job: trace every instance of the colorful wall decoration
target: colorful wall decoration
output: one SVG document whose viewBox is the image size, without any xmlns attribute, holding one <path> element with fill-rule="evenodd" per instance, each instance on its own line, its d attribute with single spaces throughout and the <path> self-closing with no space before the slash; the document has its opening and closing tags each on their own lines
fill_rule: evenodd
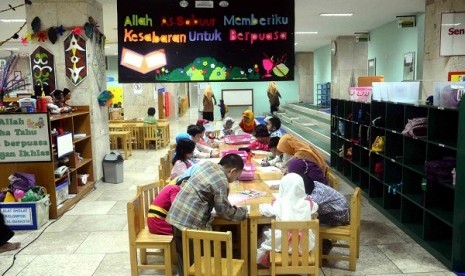
<svg viewBox="0 0 465 276">
<path fill-rule="evenodd" d="M 294 0 L 265 0 L 192 1 L 155 0 L 151 1 L 141 0 L 125 1 L 119 0 L 117 4 L 118 16 L 119 83 L 147 82 L 201 82 L 268 81 L 293 80 L 295 59 L 294 50 L 294 11 L 295 5 Z"/>
<path fill-rule="evenodd" d="M 72 33 L 64 40 L 65 57 L 66 77 L 76 86 L 80 84 L 87 76 L 87 69 L 86 46 L 86 41 L 80 36 L 76 34 Z"/>
<path fill-rule="evenodd" d="M 49 86 L 50 90 L 48 91 L 54 91 L 56 86 L 55 72 L 54 59 L 54 55 L 49 51 L 41 46 L 38 46 L 30 55 L 30 61 L 32 74 L 33 86 L 40 86 L 42 91 L 45 86 Z"/>
</svg>

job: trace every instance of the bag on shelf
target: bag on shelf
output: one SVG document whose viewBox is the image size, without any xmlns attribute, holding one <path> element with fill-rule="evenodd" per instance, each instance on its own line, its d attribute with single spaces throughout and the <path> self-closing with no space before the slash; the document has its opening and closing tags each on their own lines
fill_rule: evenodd
<svg viewBox="0 0 465 276">
<path fill-rule="evenodd" d="M 9 187 L 10 191 L 19 190 L 27 191 L 31 188 L 36 184 L 35 176 L 34 174 L 24 173 L 14 173 L 8 177 L 10 183 Z"/>
<path fill-rule="evenodd" d="M 420 117 L 416 118 L 408 119 L 408 121 L 403 131 L 402 130 L 402 134 L 412 137 L 417 138 L 422 138 L 427 136 L 427 118 L 425 117 Z"/>
<path fill-rule="evenodd" d="M 450 183 L 452 186 L 453 178 L 452 171 L 456 166 L 456 159 L 453 157 L 447 156 L 439 160 L 433 160 L 425 162 L 425 171 L 427 182 L 428 187 L 430 187 L 434 184 L 443 183 Z"/>
<path fill-rule="evenodd" d="M 383 152 L 384 150 L 384 143 L 385 137 L 383 136 L 377 136 L 374 142 L 373 141 L 372 147 L 370 151 L 370 155 L 371 153 L 372 152 Z"/>
<path fill-rule="evenodd" d="M 384 166 L 383 162 L 379 161 L 380 162 L 376 162 L 374 168 L 374 172 L 377 178 L 381 180 L 383 179 Z"/>
<path fill-rule="evenodd" d="M 45 198 L 47 193 L 45 187 L 39 186 L 35 186 L 26 192 L 26 194 L 22 197 L 21 201 L 24 202 L 35 202 Z"/>
</svg>

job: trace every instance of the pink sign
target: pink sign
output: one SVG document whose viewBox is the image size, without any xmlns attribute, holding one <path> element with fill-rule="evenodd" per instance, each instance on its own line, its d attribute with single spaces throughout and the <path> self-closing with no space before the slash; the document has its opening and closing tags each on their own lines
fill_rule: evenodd
<svg viewBox="0 0 465 276">
<path fill-rule="evenodd" d="M 367 102 L 371 102 L 371 97 L 373 89 L 372 87 L 350 87 L 349 90 L 350 101 Z"/>
</svg>

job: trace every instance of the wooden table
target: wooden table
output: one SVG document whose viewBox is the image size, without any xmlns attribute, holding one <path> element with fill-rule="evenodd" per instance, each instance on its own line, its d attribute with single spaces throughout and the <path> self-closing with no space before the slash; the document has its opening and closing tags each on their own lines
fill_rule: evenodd
<svg viewBox="0 0 465 276">
<path fill-rule="evenodd" d="M 143 140 L 144 136 L 143 132 L 144 122 L 137 122 L 131 121 L 133 122 L 127 121 L 129 122 L 111 123 L 109 123 L 109 127 L 110 131 L 122 131 L 125 124 L 133 124 L 137 130 L 136 141 L 136 147 L 138 147 L 141 145 L 143 145 Z"/>
<path fill-rule="evenodd" d="M 109 131 L 109 134 L 110 138 L 121 139 L 122 145 L 124 151 L 125 159 L 127 160 L 132 154 L 132 147 L 131 143 L 129 143 L 130 141 L 131 134 L 130 131 Z"/>
</svg>

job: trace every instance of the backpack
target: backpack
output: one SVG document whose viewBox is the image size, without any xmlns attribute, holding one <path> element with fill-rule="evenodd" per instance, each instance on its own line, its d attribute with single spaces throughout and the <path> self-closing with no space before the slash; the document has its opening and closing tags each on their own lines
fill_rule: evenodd
<svg viewBox="0 0 465 276">
<path fill-rule="evenodd" d="M 426 137 L 427 135 L 427 118 L 425 117 L 418 117 L 420 118 L 416 118 L 408 119 L 408 121 L 402 133 L 403 134 L 411 137 L 418 138 Z"/>
</svg>

